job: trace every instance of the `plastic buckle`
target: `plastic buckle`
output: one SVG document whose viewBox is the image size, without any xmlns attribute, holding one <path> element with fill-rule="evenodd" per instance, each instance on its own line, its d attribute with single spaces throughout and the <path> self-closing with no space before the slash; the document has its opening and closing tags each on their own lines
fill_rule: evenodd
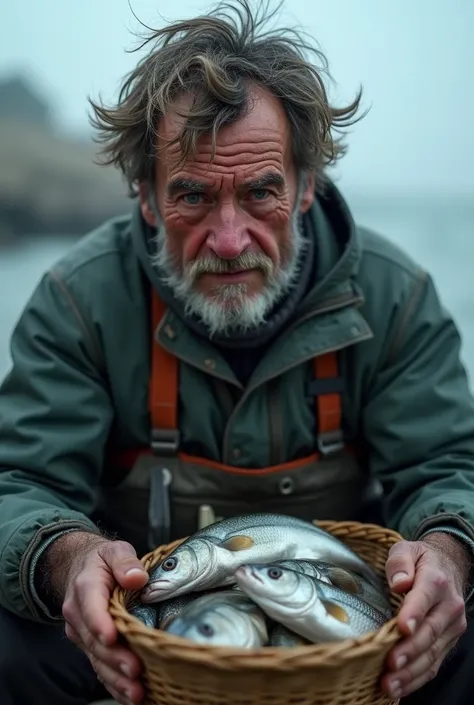
<svg viewBox="0 0 474 705">
<path fill-rule="evenodd" d="M 174 429 L 153 429 L 151 435 L 151 448 L 154 454 L 158 456 L 166 456 L 166 457 L 174 455 L 178 452 L 180 441 L 180 434 L 178 430 Z"/>
<path fill-rule="evenodd" d="M 342 451 L 344 447 L 344 440 L 342 430 L 338 429 L 337 430 L 319 434 L 317 440 L 317 445 L 319 450 L 322 455 L 330 455 Z"/>
</svg>

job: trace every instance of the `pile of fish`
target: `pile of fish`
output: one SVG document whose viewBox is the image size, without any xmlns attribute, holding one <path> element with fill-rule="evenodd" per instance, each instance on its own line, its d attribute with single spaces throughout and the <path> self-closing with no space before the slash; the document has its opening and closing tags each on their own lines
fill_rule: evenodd
<svg viewBox="0 0 474 705">
<path fill-rule="evenodd" d="M 291 647 L 337 641 L 358 637 L 378 629 L 393 616 L 383 583 L 368 563 L 338 539 L 313 524 L 291 517 L 275 514 L 251 514 L 216 522 L 200 530 L 184 541 L 159 564 L 150 571 L 149 581 L 129 609 L 130 613 L 147 625 L 201 644 L 255 649 L 266 646 Z"/>
</svg>

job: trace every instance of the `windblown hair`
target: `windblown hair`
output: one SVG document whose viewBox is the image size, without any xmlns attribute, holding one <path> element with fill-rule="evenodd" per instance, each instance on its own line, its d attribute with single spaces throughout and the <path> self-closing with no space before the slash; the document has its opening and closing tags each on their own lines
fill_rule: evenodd
<svg viewBox="0 0 474 705">
<path fill-rule="evenodd" d="M 259 1 L 256 12 L 252 13 L 248 0 L 231 0 L 222 2 L 207 15 L 176 22 L 160 29 L 145 28 L 150 31 L 136 51 L 146 47 L 150 50 L 125 79 L 115 107 L 107 108 L 90 100 L 93 110 L 91 122 L 98 132 L 96 139 L 102 146 L 102 163 L 118 167 L 127 180 L 131 196 L 136 196 L 139 182 L 153 182 L 157 152 L 157 129 L 160 118 L 167 113 L 177 97 L 188 92 L 194 97 L 182 130 L 174 142 L 179 142 L 183 161 L 194 153 L 199 136 L 212 135 L 213 149 L 218 129 L 240 118 L 248 106 L 247 99 L 248 83 L 252 81 L 266 88 L 282 101 L 291 126 L 293 158 L 297 171 L 313 171 L 319 184 L 324 183 L 324 168 L 339 158 L 345 151 L 342 141 L 332 135 L 355 122 L 362 92 L 347 107 L 337 108 L 330 105 L 322 76 L 329 76 L 326 57 L 299 30 L 290 28 L 262 31 L 278 9 L 268 12 L 268 0 Z M 306 55 L 315 55 L 317 61 L 313 64 Z"/>
</svg>

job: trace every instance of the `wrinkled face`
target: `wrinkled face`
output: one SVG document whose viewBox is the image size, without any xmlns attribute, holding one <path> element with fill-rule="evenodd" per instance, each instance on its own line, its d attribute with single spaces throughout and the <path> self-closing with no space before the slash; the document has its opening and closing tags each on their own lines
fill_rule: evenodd
<svg viewBox="0 0 474 705">
<path fill-rule="evenodd" d="M 151 199 L 146 186 L 142 185 L 140 193 L 142 212 L 146 221 L 157 228 L 158 236 L 157 264 L 177 297 L 183 301 L 188 312 L 198 315 L 213 333 L 254 327 L 264 320 L 267 313 L 292 284 L 298 272 L 298 261 L 302 246 L 299 215 L 309 209 L 313 199 L 314 181 L 311 176 L 299 184 L 292 162 L 290 126 L 281 103 L 267 91 L 255 86 L 250 91 L 249 110 L 237 121 L 218 131 L 215 155 L 211 162 L 211 138 L 206 136 L 199 140 L 196 154 L 181 165 L 179 146 L 167 144 L 180 132 L 183 122 L 177 111 L 185 111 L 188 98 L 182 97 L 176 103 L 176 110 L 160 121 L 158 143 L 159 155 L 156 174 L 156 192 Z"/>
</svg>

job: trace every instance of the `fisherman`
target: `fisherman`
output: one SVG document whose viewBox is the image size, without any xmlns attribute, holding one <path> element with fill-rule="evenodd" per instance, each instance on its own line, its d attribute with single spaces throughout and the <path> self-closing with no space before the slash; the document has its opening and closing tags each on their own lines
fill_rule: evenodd
<svg viewBox="0 0 474 705">
<path fill-rule="evenodd" d="M 150 33 L 147 53 L 127 79 L 114 107 L 91 103 L 105 161 L 124 173 L 136 202 L 131 215 L 112 219 L 81 240 L 43 276 L 25 308 L 11 338 L 12 367 L 0 389 L 0 561 L 1 705 L 82 705 L 95 699 L 102 682 L 120 704 L 141 702 L 140 661 L 120 643 L 107 607 L 113 585 L 139 589 L 148 580 L 138 557 L 154 546 L 188 534 L 216 518 L 263 510 L 314 519 L 378 521 L 399 531 L 405 539 L 391 550 L 385 569 L 393 589 L 407 594 L 397 620 L 404 636 L 388 657 L 382 688 L 406 705 L 472 703 L 474 631 L 467 619 L 474 541 L 474 403 L 460 358 L 460 336 L 423 267 L 381 236 L 356 225 L 341 194 L 326 172 L 345 150 L 334 134 L 359 118 L 361 95 L 344 108 L 330 105 L 324 86 L 324 57 L 316 50 L 313 60 L 297 32 L 265 30 L 266 11 L 254 14 L 244 0 Z"/>
</svg>

